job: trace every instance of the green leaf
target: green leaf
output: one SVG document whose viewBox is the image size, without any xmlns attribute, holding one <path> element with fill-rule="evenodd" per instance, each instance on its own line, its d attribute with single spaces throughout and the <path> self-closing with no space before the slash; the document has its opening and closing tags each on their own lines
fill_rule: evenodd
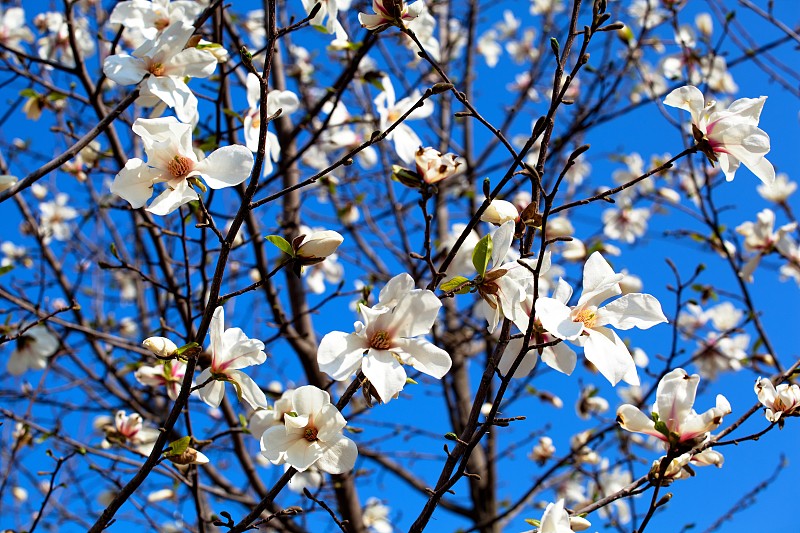
<svg viewBox="0 0 800 533">
<path fill-rule="evenodd" d="M 468 293 L 470 289 L 469 285 L 462 285 L 471 281 L 465 277 L 461 276 L 457 276 L 453 278 L 444 282 L 440 285 L 440 289 L 445 292 L 450 292 L 461 286 L 463 286 L 457 290 L 456 294 L 464 294 Z"/>
<path fill-rule="evenodd" d="M 40 96 L 40 94 L 34 90 L 30 88 L 27 88 L 20 91 L 19 95 L 24 97 L 31 98 L 35 98 Z"/>
<path fill-rule="evenodd" d="M 191 342 L 181 347 L 180 347 L 175 351 L 174 355 L 178 356 L 182 355 L 188 351 L 193 349 L 200 348 L 199 344 L 195 342 Z"/>
<path fill-rule="evenodd" d="M 525 519 L 525 522 L 535 527 L 540 527 L 541 524 L 539 520 L 535 519 Z"/>
<path fill-rule="evenodd" d="M 452 432 L 451 432 L 444 434 L 445 439 L 454 441 L 458 438 L 456 434 Z"/>
<path fill-rule="evenodd" d="M 475 269 L 480 276 L 484 276 L 490 260 L 493 246 L 491 235 L 485 235 L 478 243 L 473 251 L 472 262 Z"/>
<path fill-rule="evenodd" d="M 284 253 L 290 256 L 294 257 L 294 251 L 291 245 L 287 240 L 282 237 L 278 235 L 269 235 L 264 238 L 271 243 Z"/>
<path fill-rule="evenodd" d="M 168 449 L 162 454 L 166 457 L 180 455 L 184 453 L 189 447 L 191 443 L 191 436 L 186 436 L 170 443 Z"/>
<path fill-rule="evenodd" d="M 62 93 L 58 92 L 52 92 L 47 96 L 47 100 L 53 102 L 66 99 L 68 98 L 68 96 Z"/>
<path fill-rule="evenodd" d="M 3 275 L 9 272 L 14 269 L 14 265 L 10 265 L 12 264 L 0 267 L 0 275 Z"/>
<path fill-rule="evenodd" d="M 558 41 L 555 37 L 551 37 L 550 39 L 550 43 L 551 49 L 555 55 L 556 59 L 559 59 L 560 53 L 560 47 Z"/>
</svg>

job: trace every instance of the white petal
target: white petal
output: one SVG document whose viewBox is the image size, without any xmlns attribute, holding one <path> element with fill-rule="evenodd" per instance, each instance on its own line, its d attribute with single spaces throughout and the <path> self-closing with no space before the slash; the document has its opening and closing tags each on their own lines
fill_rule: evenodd
<svg viewBox="0 0 800 533">
<path fill-rule="evenodd" d="M 446 351 L 423 339 L 404 339 L 397 342 L 396 345 L 403 353 L 398 353 L 403 360 L 403 362 L 412 366 L 417 370 L 436 378 L 441 379 L 449 370 L 452 364 L 451 358 Z"/>
<path fill-rule="evenodd" d="M 597 315 L 598 325 L 610 324 L 618 329 L 627 330 L 636 327 L 642 329 L 647 329 L 657 324 L 668 322 L 657 299 L 650 294 L 632 293 L 619 298 L 599 309 Z"/>
<path fill-rule="evenodd" d="M 673 107 L 685 110 L 691 113 L 694 123 L 697 125 L 705 107 L 704 96 L 700 90 L 693 86 L 685 86 L 674 90 L 664 99 L 664 104 Z"/>
<path fill-rule="evenodd" d="M 282 464 L 285 460 L 285 452 L 297 438 L 290 436 L 287 432 L 285 426 L 281 424 L 267 429 L 261 437 L 261 450 L 262 455 L 275 464 Z"/>
<path fill-rule="evenodd" d="M 110 187 L 110 191 L 130 203 L 131 207 L 135 209 L 143 207 L 153 194 L 153 185 L 160 176 L 160 171 L 153 169 L 145 164 L 141 159 L 134 158 L 127 161 L 124 168 L 118 173 Z"/>
<path fill-rule="evenodd" d="M 402 297 L 392 312 L 389 328 L 395 337 L 414 337 L 429 334 L 437 315 L 442 305 L 440 300 L 433 292 L 426 290 L 414 290 Z"/>
<path fill-rule="evenodd" d="M 639 409 L 632 405 L 628 404 L 624 404 L 617 409 L 617 420 L 623 429 L 631 432 L 642 433 L 658 437 L 662 440 L 665 439 L 664 435 L 655 430 L 655 425 L 653 420 L 642 413 Z"/>
<path fill-rule="evenodd" d="M 225 392 L 223 382 L 214 380 L 197 390 L 201 399 L 207 404 L 212 407 L 219 407 Z M 212 377 L 209 369 L 204 369 L 198 377 L 198 383 L 202 384 Z"/>
<path fill-rule="evenodd" d="M 584 355 L 612 385 L 616 385 L 621 380 L 632 385 L 640 385 L 634 362 L 624 343 L 613 330 L 606 328 L 597 328 L 588 330 L 589 336 L 584 345 Z"/>
<path fill-rule="evenodd" d="M 551 368 L 567 375 L 571 375 L 575 368 L 577 360 L 577 354 L 563 342 L 554 346 L 546 348 L 542 351 L 541 360 Z"/>
<path fill-rule="evenodd" d="M 144 62 L 140 59 L 127 54 L 116 54 L 105 59 L 103 66 L 103 71 L 106 76 L 113 81 L 121 85 L 131 85 L 139 83 L 147 73 Z"/>
<path fill-rule="evenodd" d="M 571 309 L 558 300 L 551 298 L 538 298 L 535 305 L 536 316 L 540 321 L 544 329 L 553 336 L 560 339 L 566 339 L 573 340 L 579 337 L 584 328 L 583 322 L 574 322 L 571 318 Z"/>
<path fill-rule="evenodd" d="M 317 354 L 317 358 L 320 371 L 324 372 L 337 381 L 344 381 L 359 369 L 362 363 L 363 355 L 368 346 L 365 339 L 355 334 L 348 334 L 338 331 L 334 331 L 327 334 L 322 338 Z"/>
<path fill-rule="evenodd" d="M 524 339 L 518 338 L 509 341 L 498 364 L 498 369 L 503 376 L 507 375 L 513 363 L 518 356 L 522 348 Z M 539 356 L 535 350 L 531 350 L 524 355 L 522 360 L 512 377 L 515 378 L 521 378 L 527 376 L 533 369 Z"/>
<path fill-rule="evenodd" d="M 331 444 L 326 444 L 323 451 L 316 464 L 319 469 L 330 474 L 340 474 L 352 470 L 355 464 L 358 454 L 355 442 L 343 436 Z"/>
<path fill-rule="evenodd" d="M 169 75 L 174 76 L 198 78 L 205 78 L 211 75 L 215 71 L 217 64 L 217 59 L 208 51 L 195 48 L 187 48 L 169 59 L 165 64 L 165 68 Z"/>
<path fill-rule="evenodd" d="M 314 416 L 326 405 L 331 405 L 330 397 L 328 393 L 314 386 L 308 385 L 297 388 L 292 396 L 292 404 L 296 413 L 301 416 Z"/>
<path fill-rule="evenodd" d="M 269 407 L 264 393 L 251 377 L 239 370 L 233 369 L 227 371 L 227 374 L 236 381 L 240 388 L 242 399 L 253 409 Z"/>
<path fill-rule="evenodd" d="M 146 210 L 154 214 L 163 216 L 172 212 L 184 205 L 199 198 L 197 192 L 189 186 L 186 180 L 182 180 L 175 188 L 168 188 L 163 192 L 150 204 Z"/>
<path fill-rule="evenodd" d="M 213 189 L 218 189 L 237 185 L 243 182 L 250 174 L 254 161 L 252 152 L 242 145 L 232 145 L 218 148 L 202 161 L 198 162 L 195 168 L 202 176 L 207 185 Z"/>
<path fill-rule="evenodd" d="M 367 377 L 383 403 L 387 403 L 404 388 L 407 376 L 405 371 L 398 361 L 387 351 L 382 350 L 370 349 L 368 357 L 365 358 L 362 364 L 362 370 L 365 376 Z"/>
</svg>

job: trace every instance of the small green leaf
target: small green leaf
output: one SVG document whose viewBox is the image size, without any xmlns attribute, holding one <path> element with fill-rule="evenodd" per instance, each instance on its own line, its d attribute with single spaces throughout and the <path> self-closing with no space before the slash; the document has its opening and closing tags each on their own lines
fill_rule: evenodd
<svg viewBox="0 0 800 533">
<path fill-rule="evenodd" d="M 560 55 L 560 47 L 558 41 L 555 37 L 551 37 L 550 39 L 550 43 L 551 49 L 555 55 L 556 59 L 558 59 Z"/>
<path fill-rule="evenodd" d="M 19 95 L 24 97 L 31 98 L 35 98 L 41 96 L 36 91 L 30 88 L 27 88 L 20 91 Z"/>
<path fill-rule="evenodd" d="M 14 269 L 14 265 L 10 265 L 12 264 L 0 267 L 0 275 L 3 275 L 9 272 Z"/>
<path fill-rule="evenodd" d="M 449 440 L 456 441 L 458 438 L 456 434 L 452 432 L 449 432 L 444 435 L 445 439 Z"/>
<path fill-rule="evenodd" d="M 461 276 L 457 276 L 446 281 L 441 284 L 440 289 L 445 292 L 450 292 L 461 286 L 461 288 L 457 290 L 456 294 L 464 294 L 468 293 L 470 289 L 469 285 L 463 285 L 471 281 L 465 277 Z"/>
<path fill-rule="evenodd" d="M 114 257 L 119 260 L 120 259 L 118 253 L 115 243 L 111 242 L 109 248 L 110 248 L 110 252 L 113 256 Z"/>
<path fill-rule="evenodd" d="M 189 351 L 195 349 L 200 348 L 199 344 L 195 342 L 191 342 L 181 347 L 180 347 L 175 351 L 174 355 L 179 356 L 180 356 Z"/>
<path fill-rule="evenodd" d="M 240 424 L 243 429 L 247 429 L 248 425 L 248 423 L 246 417 L 242 414 L 240 413 L 238 416 Z"/>
<path fill-rule="evenodd" d="M 490 235 L 485 235 L 478 243 L 473 251 L 472 262 L 475 269 L 480 276 L 484 276 L 490 260 L 493 246 L 492 243 L 492 239 Z"/>
<path fill-rule="evenodd" d="M 541 524 L 539 520 L 535 519 L 525 519 L 525 522 L 528 523 L 528 524 L 538 528 Z"/>
<path fill-rule="evenodd" d="M 280 236 L 276 235 L 269 235 L 264 238 L 274 245 L 280 250 L 284 253 L 290 256 L 294 256 L 294 251 L 291 245 L 287 240 Z"/>
<path fill-rule="evenodd" d="M 406 384 L 410 384 L 417 385 L 418 383 L 416 381 L 409 377 L 407 377 L 406 380 Z"/>
<path fill-rule="evenodd" d="M 189 447 L 191 443 L 191 436 L 186 436 L 170 443 L 168 449 L 162 454 L 166 457 L 172 456 L 179 455 L 183 454 Z"/>
<path fill-rule="evenodd" d="M 68 98 L 68 96 L 62 93 L 58 92 L 52 92 L 47 96 L 47 100 L 53 102 L 66 99 Z"/>
</svg>

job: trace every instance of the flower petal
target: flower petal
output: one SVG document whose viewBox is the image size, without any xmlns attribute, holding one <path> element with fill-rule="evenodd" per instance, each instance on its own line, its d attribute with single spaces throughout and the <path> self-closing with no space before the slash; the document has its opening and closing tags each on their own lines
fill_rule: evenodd
<svg viewBox="0 0 800 533">
<path fill-rule="evenodd" d="M 571 309 L 561 302 L 553 298 L 542 297 L 538 299 L 535 304 L 536 316 L 541 323 L 543 328 L 550 334 L 556 338 L 573 340 L 578 338 L 583 331 L 584 327 L 583 322 L 574 322 L 571 317 Z"/>
<path fill-rule="evenodd" d="M 446 351 L 423 339 L 403 339 L 396 342 L 396 347 L 403 352 L 398 351 L 398 355 L 400 356 L 404 363 L 410 365 L 414 368 L 437 379 L 441 379 L 450 369 L 452 362 L 449 355 Z"/>
<path fill-rule="evenodd" d="M 369 354 L 364 360 L 362 364 L 362 370 L 365 376 L 367 377 L 383 403 L 387 403 L 404 388 L 407 376 L 405 370 L 390 352 L 384 350 L 370 349 Z"/>
<path fill-rule="evenodd" d="M 242 145 L 232 145 L 218 148 L 203 160 L 197 163 L 195 168 L 202 176 L 207 185 L 213 189 L 218 189 L 237 185 L 243 182 L 249 176 L 253 166 L 254 160 L 252 152 Z"/>
<path fill-rule="evenodd" d="M 658 300 L 650 294 L 630 293 L 623 296 L 597 310 L 597 325 L 603 325 L 610 324 L 617 329 L 626 330 L 636 327 L 642 329 L 647 329 L 659 323 L 666 323 L 667 319 L 664 315 Z"/>
<path fill-rule="evenodd" d="M 317 353 L 317 359 L 320 370 L 336 381 L 344 381 L 357 371 L 361 365 L 364 353 L 369 347 L 365 339 L 359 335 L 346 333 L 338 331 L 334 331 L 325 335 L 321 341 Z"/>
<path fill-rule="evenodd" d="M 613 386 L 621 380 L 632 385 L 639 385 L 639 380 L 634 362 L 626 346 L 613 330 L 606 328 L 586 329 L 589 335 L 584 346 L 584 355 Z"/>
<path fill-rule="evenodd" d="M 330 474 L 340 474 L 352 470 L 355 464 L 358 454 L 355 442 L 343 436 L 331 444 L 326 444 L 321 455 L 316 464 L 319 469 Z"/>
</svg>

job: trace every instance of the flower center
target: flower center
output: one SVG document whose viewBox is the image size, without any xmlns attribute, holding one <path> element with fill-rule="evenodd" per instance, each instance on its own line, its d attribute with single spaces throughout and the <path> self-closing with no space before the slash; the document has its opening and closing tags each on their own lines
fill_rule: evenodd
<svg viewBox="0 0 800 533">
<path fill-rule="evenodd" d="M 582 322 L 586 328 L 590 329 L 594 327 L 596 322 L 596 310 L 587 308 L 579 311 L 573 318 L 573 322 Z"/>
<path fill-rule="evenodd" d="M 162 16 L 154 21 L 154 26 L 158 31 L 162 31 L 163 30 L 167 27 L 169 26 L 170 22 L 169 18 L 162 15 Z"/>
<path fill-rule="evenodd" d="M 371 338 L 369 343 L 370 347 L 376 349 L 385 350 L 391 347 L 391 338 L 390 333 L 384 330 L 380 330 L 375 332 Z"/>
<path fill-rule="evenodd" d="M 173 159 L 167 164 L 167 169 L 176 179 L 184 176 L 192 170 L 194 165 L 192 160 L 182 155 L 175 155 Z"/>
<path fill-rule="evenodd" d="M 165 73 L 165 66 L 161 63 L 153 63 L 149 68 L 149 72 L 154 76 L 163 76 Z"/>
<path fill-rule="evenodd" d="M 315 428 L 306 428 L 303 435 L 304 439 L 308 441 L 309 442 L 314 442 L 318 440 L 318 430 Z"/>
</svg>

